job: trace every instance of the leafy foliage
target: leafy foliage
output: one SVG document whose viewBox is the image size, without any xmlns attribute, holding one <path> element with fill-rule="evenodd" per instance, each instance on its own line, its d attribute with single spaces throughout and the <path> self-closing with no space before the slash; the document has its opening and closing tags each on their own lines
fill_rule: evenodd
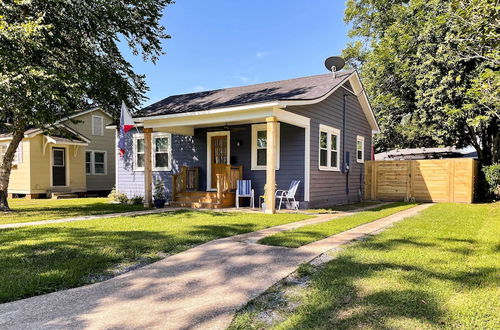
<svg viewBox="0 0 500 330">
<path fill-rule="evenodd" d="M 495 195 L 500 196 L 500 164 L 495 164 L 483 168 L 483 171 L 485 175 L 485 177 L 490 189 L 490 192 Z"/>
<path fill-rule="evenodd" d="M 349 35 L 353 40 L 342 53 L 350 65 L 359 69 L 364 80 L 364 84 L 383 131 L 376 137 L 376 147 L 378 151 L 394 148 L 419 147 L 430 147 L 452 145 L 462 147 L 473 145 L 478 152 L 481 163 L 490 164 L 499 159 L 500 139 L 499 135 L 500 113 L 500 75 L 498 68 L 500 61 L 499 41 L 500 37 L 500 8 L 497 0 L 454 0 L 450 1 L 430 0 L 348 0 L 344 20 L 352 25 Z"/>
<path fill-rule="evenodd" d="M 11 158 L 25 130 L 32 127 L 46 129 L 60 119 L 77 111 L 97 105 L 116 115 L 123 99 L 131 108 L 137 107 L 144 100 L 147 89 L 144 76 L 136 73 L 120 52 L 119 45 L 128 45 L 134 55 L 141 55 L 143 59 L 155 62 L 162 53 L 162 40 L 169 37 L 160 23 L 163 10 L 172 0 L 83 0 L 79 1 L 65 0 L 0 0 L 0 123 L 8 123 L 1 130 L 12 133 L 14 137 L 3 161 L 0 182 L 2 208 L 6 209 L 6 193 L 10 171 Z"/>
</svg>

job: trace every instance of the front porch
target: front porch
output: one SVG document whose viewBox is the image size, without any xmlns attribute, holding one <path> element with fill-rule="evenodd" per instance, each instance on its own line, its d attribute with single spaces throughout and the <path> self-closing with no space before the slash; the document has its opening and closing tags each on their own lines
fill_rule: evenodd
<svg viewBox="0 0 500 330">
<path fill-rule="evenodd" d="M 171 205 L 179 207 L 208 208 L 226 208 L 235 206 L 237 180 L 251 180 L 255 195 L 255 207 L 259 206 L 259 196 L 264 195 L 264 186 L 272 189 L 265 189 L 265 197 L 266 213 L 275 213 L 275 189 L 287 189 L 292 180 L 300 180 L 299 199 L 306 206 L 309 196 L 309 119 L 278 108 L 258 108 L 240 112 L 224 114 L 217 112 L 200 116 L 172 115 L 164 119 L 140 119 L 143 125 L 145 152 L 144 180 L 145 186 L 145 203 L 148 207 L 152 201 L 152 191 L 153 177 L 151 153 L 154 146 L 152 136 L 156 133 L 172 133 L 172 152 L 177 147 L 176 138 L 187 139 L 191 142 L 188 147 L 181 147 L 183 153 L 176 157 L 175 152 L 172 158 L 172 174 L 161 179 L 170 187 Z"/>
<path fill-rule="evenodd" d="M 192 167 L 182 166 L 180 173 L 172 175 L 172 200 L 169 206 L 178 207 L 203 208 L 216 209 L 234 207 L 235 204 L 237 181 L 242 179 L 242 166 L 234 166 L 224 164 L 217 168 L 222 169 L 221 173 L 216 173 L 216 191 L 201 191 L 199 183 L 200 181 L 200 167 Z"/>
</svg>

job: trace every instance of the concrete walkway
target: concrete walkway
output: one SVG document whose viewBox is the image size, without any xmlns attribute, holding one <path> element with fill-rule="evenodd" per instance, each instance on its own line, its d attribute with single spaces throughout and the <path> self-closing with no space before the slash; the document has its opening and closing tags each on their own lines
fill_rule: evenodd
<svg viewBox="0 0 500 330">
<path fill-rule="evenodd" d="M 253 243 L 263 237 L 273 233 L 317 221 L 326 221 L 326 216 L 262 230 L 255 232 L 212 241 L 172 256 L 150 265 L 103 282 L 78 288 L 57 292 L 0 305 L 0 329 L 60 329 L 64 328 L 123 329 L 151 328 L 166 329 L 222 329 L 228 326 L 235 312 L 248 301 L 258 296 L 273 284 L 292 272 L 302 263 L 307 262 L 337 246 L 379 231 L 406 217 L 413 216 L 432 204 L 424 204 L 392 215 L 296 249 L 260 245 Z"/>
<path fill-rule="evenodd" d="M 112 218 L 121 217 L 137 216 L 177 211 L 180 210 L 191 210 L 193 209 L 178 207 L 165 207 L 167 208 L 136 211 L 95 215 L 75 217 L 56 219 L 27 222 L 18 223 L 0 224 L 0 229 L 17 228 L 23 227 L 70 222 Z M 216 210 L 210 209 L 196 209 L 202 211 L 231 212 L 263 213 L 260 209 L 234 208 L 227 208 L 225 209 L 220 209 Z M 330 217 L 347 215 L 377 207 L 388 203 L 379 203 L 362 208 L 357 209 L 352 212 L 340 212 L 333 214 L 329 214 Z M 295 211 L 283 210 L 278 213 L 296 213 Z"/>
<path fill-rule="evenodd" d="M 44 220 L 28 222 L 17 223 L 3 224 L 0 225 L 0 229 L 15 228 L 30 226 L 42 225 L 59 223 L 81 221 L 100 219 L 106 219 L 119 217 L 136 216 L 169 212 L 180 210 L 186 208 L 164 208 L 160 209 L 156 209 L 115 213 L 86 216 L 65 218 L 49 220 Z"/>
</svg>

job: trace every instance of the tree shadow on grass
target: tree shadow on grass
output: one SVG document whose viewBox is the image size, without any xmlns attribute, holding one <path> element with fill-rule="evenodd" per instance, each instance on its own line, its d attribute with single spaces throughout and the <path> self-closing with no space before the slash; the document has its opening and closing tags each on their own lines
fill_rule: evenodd
<svg viewBox="0 0 500 330">
<path fill-rule="evenodd" d="M 443 268 L 433 269 L 433 267 L 417 266 L 408 263 L 382 262 L 370 262 L 371 258 L 361 261 L 351 255 L 342 255 L 328 263 L 315 275 L 312 283 L 316 296 L 306 305 L 301 306 L 294 319 L 293 327 L 301 329 L 344 329 L 361 328 L 392 329 L 396 326 L 394 322 L 404 322 L 410 327 L 444 326 L 446 320 L 439 289 L 432 286 L 436 283 L 450 283 L 459 290 L 471 290 L 494 285 L 497 271 L 494 267 L 476 267 L 464 270 Z M 399 240 L 397 239 L 384 246 L 392 249 L 409 245 L 419 247 L 421 242 L 414 242 L 410 239 Z M 356 244 L 360 249 L 381 249 L 380 241 L 369 239 Z M 440 244 L 429 244 L 422 247 L 461 254 L 460 250 L 453 252 Z M 394 277 L 399 277 L 398 283 L 404 284 L 396 287 L 383 284 L 386 276 L 390 281 L 394 281 Z M 455 242 L 461 245 L 465 242 Z"/>
<path fill-rule="evenodd" d="M 127 230 L 98 230 L 94 228 L 69 227 L 59 226 L 29 227 L 18 229 L 1 230 L 0 244 L 0 303 L 11 301 L 88 284 L 97 278 L 106 279 L 113 276 L 113 270 L 119 264 L 147 264 L 215 239 L 253 231 L 257 225 L 250 223 L 238 223 L 227 225 L 193 225 L 189 228 L 178 231 L 161 231 L 133 229 Z M 193 212 L 180 210 L 171 215 L 180 215 L 184 218 L 194 217 Z M 160 217 L 169 217 L 166 213 Z"/>
</svg>

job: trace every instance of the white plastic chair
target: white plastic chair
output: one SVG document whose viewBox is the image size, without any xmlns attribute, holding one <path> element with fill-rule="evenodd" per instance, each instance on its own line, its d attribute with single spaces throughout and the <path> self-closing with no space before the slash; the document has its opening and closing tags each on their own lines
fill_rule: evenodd
<svg viewBox="0 0 500 330">
<path fill-rule="evenodd" d="M 249 197 L 250 199 L 252 209 L 253 208 L 255 208 L 254 197 L 254 189 L 252 189 L 251 184 L 251 180 L 238 180 L 237 182 L 236 197 L 236 207 L 239 208 L 239 198 L 242 197 Z"/>
<path fill-rule="evenodd" d="M 300 183 L 300 180 L 293 180 L 290 185 L 290 186 L 288 190 L 277 190 L 275 196 L 276 199 L 280 199 L 278 210 L 281 210 L 281 205 L 284 198 L 288 202 L 292 201 L 295 203 L 293 204 L 295 209 L 298 210 L 298 204 L 295 199 L 295 195 L 297 191 L 298 187 Z"/>
</svg>

